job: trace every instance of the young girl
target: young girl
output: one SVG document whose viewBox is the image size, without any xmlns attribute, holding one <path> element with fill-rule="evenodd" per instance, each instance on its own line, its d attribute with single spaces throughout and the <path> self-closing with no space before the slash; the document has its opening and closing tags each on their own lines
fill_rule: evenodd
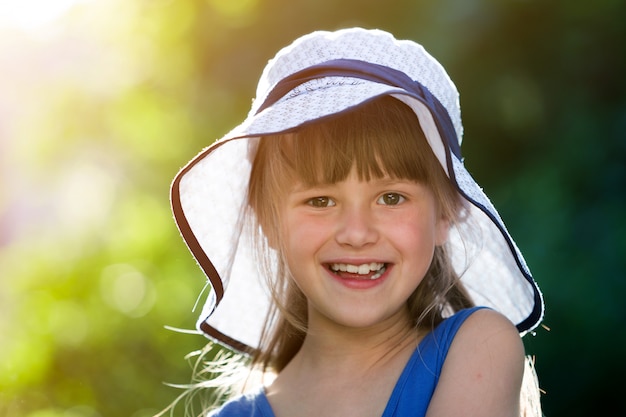
<svg viewBox="0 0 626 417">
<path fill-rule="evenodd" d="M 197 327 L 211 339 L 250 359 L 240 365 L 276 376 L 243 394 L 232 390 L 211 416 L 315 417 L 346 416 L 516 416 L 541 410 L 520 410 L 520 392 L 526 364 L 521 336 L 539 325 L 543 315 L 543 299 L 521 255 L 492 204 L 466 170 L 460 153 L 462 131 L 458 92 L 442 67 L 417 43 L 397 40 L 384 31 L 357 28 L 308 34 L 279 52 L 264 70 L 250 114 L 242 124 L 194 158 L 175 178 L 172 188 L 173 211 L 182 236 L 208 278 L 211 289 Z"/>
</svg>

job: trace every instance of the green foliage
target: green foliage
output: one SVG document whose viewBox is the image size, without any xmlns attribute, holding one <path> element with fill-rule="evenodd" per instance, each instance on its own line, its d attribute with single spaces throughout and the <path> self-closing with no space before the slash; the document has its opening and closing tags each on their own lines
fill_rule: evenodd
<svg viewBox="0 0 626 417">
<path fill-rule="evenodd" d="M 305 32 L 351 25 L 379 27 L 422 42 L 444 64 L 459 87 L 465 125 L 464 151 L 469 169 L 491 195 L 543 289 L 548 308 L 545 323 L 550 329 L 525 338 L 527 348 L 536 358 L 546 416 L 595 414 L 598 403 L 618 414 L 625 409 L 609 379 L 626 371 L 619 358 L 626 347 L 624 295 L 626 154 L 626 72 L 624 2 L 605 0 L 599 2 L 514 0 L 377 1 L 183 0 L 110 1 L 81 3 L 46 30 L 26 32 L 0 27 L 0 270 L 0 415 L 11 417 L 43 417 L 152 416 L 172 402 L 181 392 L 164 383 L 186 384 L 192 377 L 186 355 L 204 346 L 203 336 L 174 333 L 163 326 L 193 329 L 196 313 L 191 311 L 205 281 L 177 233 L 169 208 L 168 187 L 175 173 L 190 157 L 234 126 L 247 112 L 260 71 L 276 50 Z"/>
</svg>

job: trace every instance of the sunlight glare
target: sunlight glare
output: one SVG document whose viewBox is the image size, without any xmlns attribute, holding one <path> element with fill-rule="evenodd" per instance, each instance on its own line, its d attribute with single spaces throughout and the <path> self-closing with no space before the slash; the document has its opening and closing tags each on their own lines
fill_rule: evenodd
<svg viewBox="0 0 626 417">
<path fill-rule="evenodd" d="M 84 3 L 92 0 L 0 0 L 0 27 L 8 27 L 27 31 L 36 29 L 42 26 L 52 22 L 61 17 L 66 13 L 74 6 L 80 3 Z"/>
</svg>

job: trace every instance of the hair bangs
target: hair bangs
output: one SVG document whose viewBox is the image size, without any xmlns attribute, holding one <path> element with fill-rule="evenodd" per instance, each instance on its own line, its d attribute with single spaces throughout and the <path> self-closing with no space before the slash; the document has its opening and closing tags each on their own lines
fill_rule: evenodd
<svg viewBox="0 0 626 417">
<path fill-rule="evenodd" d="M 304 126 L 294 134 L 290 134 L 281 148 L 282 164 L 289 169 L 296 179 L 308 185 L 327 184 L 345 180 L 355 168 L 358 179 L 367 181 L 373 178 L 391 177 L 428 183 L 430 169 L 440 169 L 422 131 L 416 116 L 409 107 L 392 97 L 384 97 L 361 106 L 358 110 L 336 115 L 323 122 Z"/>
</svg>

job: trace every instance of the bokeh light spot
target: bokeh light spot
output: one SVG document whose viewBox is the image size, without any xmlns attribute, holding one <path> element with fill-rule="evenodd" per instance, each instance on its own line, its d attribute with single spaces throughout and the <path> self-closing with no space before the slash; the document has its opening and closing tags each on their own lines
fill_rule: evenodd
<svg viewBox="0 0 626 417">
<path fill-rule="evenodd" d="M 503 124 L 510 129 L 517 129 L 538 126 L 543 120 L 544 107 L 544 102 L 540 88 L 536 84 L 530 77 L 522 75 L 508 74 L 496 81 L 496 85 L 501 119 Z"/>
<path fill-rule="evenodd" d="M 109 306 L 126 315 L 132 317 L 139 317 L 143 316 L 149 312 L 153 306 L 156 299 L 156 295 L 154 287 L 150 280 L 145 277 L 142 273 L 130 265 L 126 264 L 117 264 L 106 267 L 102 274 L 100 284 L 100 289 L 102 297 Z"/>
<path fill-rule="evenodd" d="M 252 16 L 256 10 L 258 0 L 208 0 L 211 5 L 222 17 L 233 20 L 239 20 L 248 18 Z"/>
</svg>

